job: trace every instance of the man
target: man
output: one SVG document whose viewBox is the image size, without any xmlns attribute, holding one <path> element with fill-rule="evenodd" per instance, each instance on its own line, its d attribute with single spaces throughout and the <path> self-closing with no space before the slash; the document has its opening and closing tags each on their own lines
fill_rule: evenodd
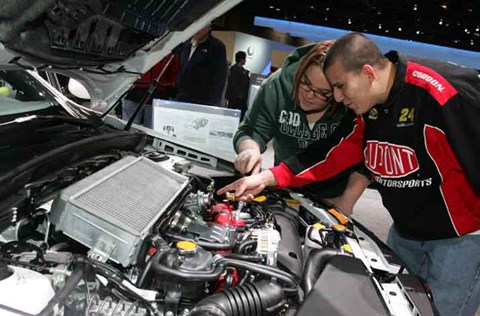
<svg viewBox="0 0 480 316">
<path fill-rule="evenodd" d="M 228 83 L 226 93 L 226 98 L 228 101 L 228 108 L 236 109 L 241 110 L 241 120 L 242 120 L 247 110 L 247 103 L 249 84 L 249 71 L 244 68 L 246 61 L 246 53 L 243 51 L 238 51 L 235 55 L 235 64 L 230 67 L 228 79 Z"/>
<path fill-rule="evenodd" d="M 196 33 L 191 40 L 184 44 L 180 52 L 180 71 L 177 80 L 177 100 L 185 102 L 219 106 L 221 103 L 226 80 L 227 72 L 226 49 L 224 44 L 219 40 L 211 35 L 211 26 L 209 24 Z"/>
<path fill-rule="evenodd" d="M 390 231 L 388 243 L 405 262 L 412 272 L 424 278 L 431 287 L 436 305 L 441 315 L 473 315 L 480 302 L 480 199 L 479 152 L 480 131 L 477 126 L 480 115 L 480 78 L 477 71 L 449 63 L 404 56 L 393 50 L 384 56 L 371 40 L 359 33 L 350 33 L 336 41 L 325 58 L 324 71 L 334 90 L 334 98 L 355 111 L 358 117 L 345 119 L 338 128 L 337 147 L 329 153 L 309 150 L 266 172 L 241 180 L 220 190 L 237 189 L 235 194 L 249 198 L 259 190 L 271 185 L 293 186 L 320 179 L 332 172 L 346 168 L 357 160 L 363 159 L 377 185 L 385 206 L 394 219 L 394 226 Z M 355 173 L 343 196 L 335 202 L 348 211 L 371 180 Z M 336 159 L 340 154 L 351 153 L 350 161 Z"/>
</svg>

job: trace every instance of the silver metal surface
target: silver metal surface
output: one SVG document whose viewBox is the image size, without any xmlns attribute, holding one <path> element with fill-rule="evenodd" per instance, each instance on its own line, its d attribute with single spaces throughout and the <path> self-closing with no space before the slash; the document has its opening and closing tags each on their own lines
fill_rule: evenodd
<svg viewBox="0 0 480 316">
<path fill-rule="evenodd" d="M 188 178 L 166 169 L 143 157 L 137 158 L 128 156 L 63 190 L 53 204 L 51 220 L 57 230 L 61 230 L 67 235 L 92 249 L 94 253 L 108 257 L 112 260 L 126 266 L 135 263 L 143 240 L 160 217 L 177 196 L 184 190 L 188 183 Z"/>
</svg>

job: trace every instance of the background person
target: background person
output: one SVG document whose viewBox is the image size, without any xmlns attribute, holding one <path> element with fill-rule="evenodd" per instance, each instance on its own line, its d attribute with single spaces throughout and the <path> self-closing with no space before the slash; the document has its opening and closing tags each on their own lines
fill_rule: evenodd
<svg viewBox="0 0 480 316">
<path fill-rule="evenodd" d="M 346 103 L 359 117 L 344 120 L 339 128 L 340 143 L 332 153 L 316 150 L 309 150 L 261 174 L 242 179 L 219 190 L 220 194 L 228 190 L 236 190 L 237 196 L 251 197 L 266 186 L 296 186 L 323 178 L 333 168 L 341 169 L 348 167 L 344 160 L 334 158 L 349 153 L 352 162 L 363 160 L 377 186 L 384 205 L 392 216 L 394 224 L 390 231 L 387 243 L 403 260 L 412 272 L 425 279 L 431 288 L 436 306 L 441 315 L 474 315 L 480 303 L 480 173 L 478 144 L 480 137 L 478 122 L 480 118 L 480 78 L 477 71 L 450 63 L 408 56 L 392 51 L 383 56 L 378 48 L 370 39 L 359 33 L 350 33 L 337 40 L 328 53 L 324 63 L 324 71 L 334 90 L 335 100 Z M 348 209 L 355 202 L 361 189 L 356 191 L 350 188 L 365 188 L 371 180 L 360 175 L 352 180 L 337 202 Z M 305 159 L 312 156 L 317 161 Z"/>
<path fill-rule="evenodd" d="M 178 101 L 207 105 L 221 106 L 227 75 L 227 67 L 226 50 L 225 45 L 211 34 L 211 28 L 210 24 L 200 30 L 192 37 L 190 41 L 183 43 L 180 53 L 180 71 L 177 80 L 177 96 Z"/>
<path fill-rule="evenodd" d="M 242 120 L 248 107 L 247 105 L 248 97 L 249 83 L 250 79 L 249 75 L 249 71 L 244 68 L 246 61 L 246 53 L 243 51 L 238 51 L 235 55 L 235 64 L 230 67 L 229 71 L 227 88 L 226 93 L 226 98 L 228 101 L 228 108 L 236 109 L 241 110 L 241 117 L 240 121 Z"/>
</svg>

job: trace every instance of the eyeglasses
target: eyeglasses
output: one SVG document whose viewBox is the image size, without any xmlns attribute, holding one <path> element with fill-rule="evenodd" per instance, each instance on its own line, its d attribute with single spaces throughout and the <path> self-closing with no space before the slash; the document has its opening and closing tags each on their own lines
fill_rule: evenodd
<svg viewBox="0 0 480 316">
<path fill-rule="evenodd" d="M 305 74 L 300 82 L 300 86 L 304 92 L 312 92 L 314 96 L 314 97 L 318 98 L 323 97 L 329 99 L 333 96 L 333 92 L 330 90 L 313 88 L 310 81 L 306 75 Z"/>
</svg>

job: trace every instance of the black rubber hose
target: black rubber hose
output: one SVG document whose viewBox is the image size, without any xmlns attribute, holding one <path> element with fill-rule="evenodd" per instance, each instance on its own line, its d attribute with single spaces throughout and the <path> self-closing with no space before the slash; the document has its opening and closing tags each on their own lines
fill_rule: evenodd
<svg viewBox="0 0 480 316">
<path fill-rule="evenodd" d="M 229 243 L 223 243 L 211 242 L 199 240 L 197 242 L 198 245 L 207 250 L 230 250 L 234 248 L 236 243 L 235 239 L 232 238 Z"/>
<path fill-rule="evenodd" d="M 334 256 L 340 254 L 339 250 L 333 249 L 325 249 L 314 249 L 310 252 L 309 257 L 306 262 L 304 269 L 302 283 L 302 287 L 306 295 L 310 292 L 324 267 L 329 259 Z"/>
<path fill-rule="evenodd" d="M 286 302 L 282 289 L 277 283 L 270 281 L 263 280 L 253 284 L 248 284 L 228 289 L 208 297 L 199 302 L 189 314 L 191 316 L 226 316 L 230 315 L 243 316 L 256 316 L 269 315 L 283 308 Z"/>
<path fill-rule="evenodd" d="M 221 255 L 225 258 L 235 259 L 247 261 L 252 262 L 257 262 L 259 263 L 263 261 L 263 257 L 254 255 L 249 255 L 237 253 L 224 253 Z"/>
<path fill-rule="evenodd" d="M 171 268 L 161 263 L 162 258 L 165 253 L 156 253 L 151 261 L 152 263 L 151 267 L 155 273 L 169 276 L 185 280 L 192 281 L 213 281 L 218 280 L 220 276 L 225 270 L 224 266 L 220 265 L 216 265 L 215 268 L 209 271 L 190 271 L 182 269 L 177 269 Z"/>
<path fill-rule="evenodd" d="M 258 242 L 255 240 L 248 240 L 250 241 L 246 241 L 240 244 L 238 248 L 238 253 L 243 254 L 247 247 L 251 246 L 255 246 L 256 247 Z"/>
<path fill-rule="evenodd" d="M 79 283 L 83 278 L 84 274 L 83 269 L 84 271 L 84 265 L 78 265 L 68 279 L 63 288 L 60 289 L 49 302 L 48 305 L 36 316 L 50 316 L 54 314 L 54 309 L 56 305 L 63 304 L 71 293 L 73 292 Z"/>
<path fill-rule="evenodd" d="M 260 264 L 233 259 L 226 258 L 222 257 L 216 261 L 216 265 L 220 264 L 234 267 L 243 269 L 277 278 L 279 280 L 285 283 L 291 288 L 297 288 L 298 284 L 295 280 L 293 276 L 277 268 L 269 266 L 262 265 Z"/>
<path fill-rule="evenodd" d="M 144 268 L 141 274 L 136 283 L 137 287 L 142 288 L 143 288 L 145 282 L 151 270 L 152 265 L 154 257 L 155 256 L 151 256 L 146 263 Z"/>
</svg>

